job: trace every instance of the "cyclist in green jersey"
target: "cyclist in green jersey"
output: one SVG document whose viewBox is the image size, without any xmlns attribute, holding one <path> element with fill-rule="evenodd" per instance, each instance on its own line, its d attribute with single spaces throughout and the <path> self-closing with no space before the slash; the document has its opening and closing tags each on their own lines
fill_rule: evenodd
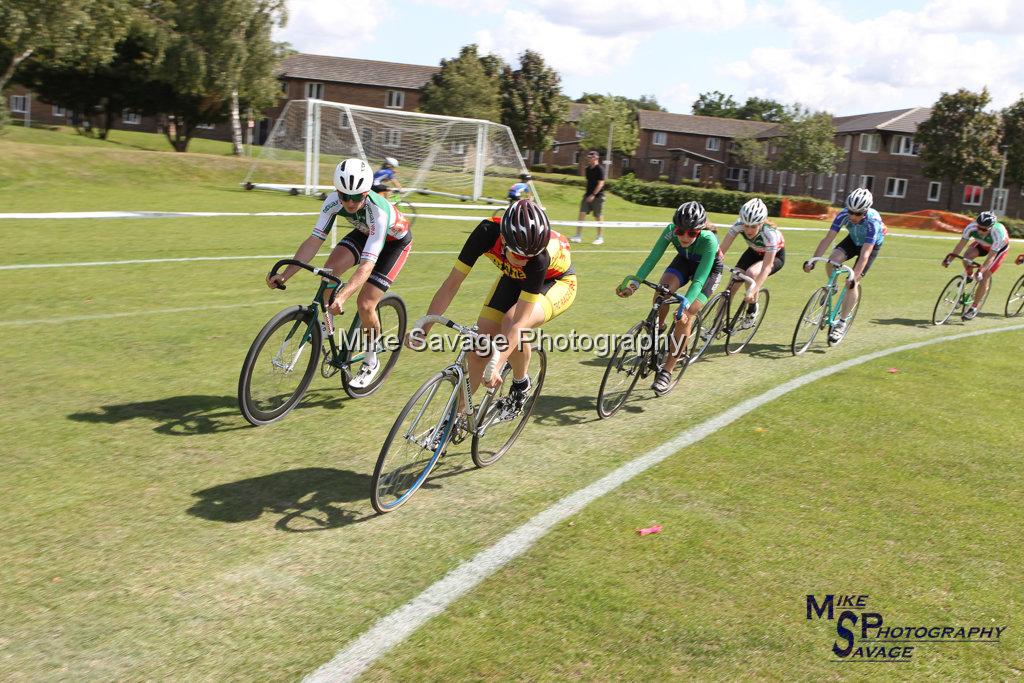
<svg viewBox="0 0 1024 683">
<path fill-rule="evenodd" d="M 678 362 L 678 353 L 686 347 L 693 321 L 718 285 L 724 268 L 717 237 L 709 225 L 704 207 L 696 201 L 689 201 L 678 207 L 671 222 L 659 236 L 650 254 L 635 274 L 627 276 L 615 290 L 619 297 L 630 297 L 656 265 L 671 243 L 677 253 L 662 275 L 660 283 L 674 292 L 685 284 L 690 284 L 677 314 L 679 321 L 665 365 L 656 375 L 652 387 L 660 396 L 670 386 L 672 372 Z M 659 310 L 660 323 L 663 327 L 668 308 L 667 304 Z"/>
</svg>

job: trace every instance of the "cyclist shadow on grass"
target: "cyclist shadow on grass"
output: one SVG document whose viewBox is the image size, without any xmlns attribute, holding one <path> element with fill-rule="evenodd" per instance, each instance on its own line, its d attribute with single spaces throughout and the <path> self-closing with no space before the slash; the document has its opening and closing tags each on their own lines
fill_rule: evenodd
<svg viewBox="0 0 1024 683">
<path fill-rule="evenodd" d="M 600 421 L 596 412 L 597 405 L 596 396 L 575 396 L 546 394 L 542 392 L 536 401 L 531 420 L 538 424 L 552 426 L 566 426 L 583 424 Z M 638 413 L 643 412 L 644 408 L 636 403 L 656 398 L 648 392 L 637 391 L 632 394 L 626 403 L 619 411 L 623 413 Z"/>
<path fill-rule="evenodd" d="M 889 326 L 901 326 L 922 328 L 926 329 L 936 327 L 929 319 L 920 319 L 895 317 L 893 318 L 876 318 L 869 321 L 874 324 Z"/>
<path fill-rule="evenodd" d="M 281 516 L 273 525 L 278 531 L 297 533 L 335 529 L 376 517 L 366 504 L 371 478 L 368 474 L 339 469 L 311 467 L 284 471 L 215 486 L 192 493 L 198 500 L 186 511 L 190 515 L 212 521 L 235 523 L 256 521 L 266 513 Z"/>
<path fill-rule="evenodd" d="M 154 400 L 102 406 L 96 411 L 73 413 L 67 416 L 72 421 L 112 424 L 138 419 L 147 419 L 159 423 L 153 430 L 158 433 L 169 435 L 184 436 L 217 433 L 252 428 L 240 415 L 237 396 L 193 395 L 183 395 Z M 348 399 L 337 390 L 322 389 L 309 391 L 295 409 L 299 411 L 310 408 L 331 409 L 343 408 Z"/>
<path fill-rule="evenodd" d="M 780 358 L 792 356 L 791 347 L 789 344 L 772 343 L 759 343 L 751 342 L 745 346 L 741 355 L 745 354 L 760 358 Z"/>
</svg>

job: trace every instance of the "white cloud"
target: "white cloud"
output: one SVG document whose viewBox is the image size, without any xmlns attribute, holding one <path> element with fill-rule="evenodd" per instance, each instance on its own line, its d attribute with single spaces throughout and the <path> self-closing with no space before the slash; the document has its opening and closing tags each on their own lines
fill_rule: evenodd
<svg viewBox="0 0 1024 683">
<path fill-rule="evenodd" d="M 334 0 L 288 0 L 289 21 L 285 28 L 274 30 L 274 40 L 290 42 L 293 47 L 301 52 L 336 56 L 359 57 L 364 46 L 375 41 L 377 30 L 392 18 L 393 10 L 386 4 L 376 3 L 369 0 L 353 0 L 340 4 Z"/>
<path fill-rule="evenodd" d="M 659 104 L 666 109 L 672 112 L 683 113 L 690 113 L 693 103 L 697 98 L 689 84 L 685 82 L 680 82 L 665 88 L 656 93 L 656 97 Z"/>
<path fill-rule="evenodd" d="M 623 2 L 619 0 L 526 0 L 524 4 L 532 6 L 536 12 L 552 23 L 571 26 L 593 36 L 615 37 L 633 33 L 649 34 L 667 29 L 676 29 L 690 32 L 726 29 L 739 25 L 747 19 L 746 0 L 719 0 L 715 3 L 704 0 L 647 0 L 643 2 Z"/>
</svg>

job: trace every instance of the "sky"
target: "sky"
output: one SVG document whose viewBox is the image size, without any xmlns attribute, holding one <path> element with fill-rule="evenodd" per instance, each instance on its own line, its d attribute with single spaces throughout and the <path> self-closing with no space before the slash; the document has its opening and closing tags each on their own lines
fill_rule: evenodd
<svg viewBox="0 0 1024 683">
<path fill-rule="evenodd" d="M 361 0 L 288 0 L 289 22 L 274 34 L 301 52 L 428 65 L 456 56 L 463 45 L 473 43 L 513 64 L 524 49 L 536 50 L 561 75 L 563 92 L 574 99 L 586 91 L 629 96 L 654 95 L 667 110 L 687 114 L 698 94 L 718 89 L 740 102 L 753 95 L 843 115 L 931 105 L 942 92 L 989 87 L 993 108 L 1001 108 L 1024 96 L 1024 0 L 858 0 L 855 4 L 818 0 L 644 0 L 640 2 L 604 0 Z"/>
</svg>

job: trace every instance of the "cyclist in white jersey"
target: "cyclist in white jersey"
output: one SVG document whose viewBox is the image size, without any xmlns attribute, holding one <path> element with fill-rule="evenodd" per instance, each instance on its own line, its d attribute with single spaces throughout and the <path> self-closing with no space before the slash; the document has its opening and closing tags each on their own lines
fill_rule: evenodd
<svg viewBox="0 0 1024 683">
<path fill-rule="evenodd" d="M 942 261 L 943 267 L 947 267 L 956 255 L 960 253 L 970 240 L 974 240 L 964 255 L 966 258 L 973 259 L 979 256 L 986 256 L 985 260 L 974 274 L 970 265 L 964 263 L 966 274 L 980 280 L 972 304 L 964 314 L 964 319 L 972 319 L 977 316 L 979 309 L 977 302 L 984 302 L 990 286 L 992 274 L 996 272 L 1009 251 L 1009 238 L 1005 226 L 998 222 L 994 213 L 990 211 L 983 211 L 964 229 L 961 239 L 950 253 Z"/>
<path fill-rule="evenodd" d="M 324 264 L 339 276 L 358 262 L 358 267 L 344 286 L 338 292 L 329 312 L 340 315 L 348 299 L 358 291 L 357 305 L 367 351 L 362 367 L 350 383 L 357 388 L 366 387 L 380 367 L 372 342 L 378 338 L 380 327 L 376 307 L 401 270 L 411 249 L 412 236 L 406 217 L 387 200 L 371 190 L 373 173 L 369 165 L 360 158 L 350 158 L 339 163 L 334 172 L 335 191 L 330 193 L 323 202 L 320 214 L 312 233 L 299 247 L 294 258 L 308 263 L 317 253 L 340 215 L 354 227 L 334 248 Z M 267 285 L 272 288 L 284 283 L 299 269 L 289 265 L 283 272 L 267 279 Z"/>
<path fill-rule="evenodd" d="M 731 226 L 721 243 L 720 250 L 724 257 L 737 236 L 741 236 L 748 246 L 736 264 L 736 268 L 745 270 L 747 275 L 754 280 L 755 284 L 749 287 L 745 298 L 750 307 L 745 319 L 740 322 L 741 329 L 749 329 L 755 322 L 758 314 L 757 303 L 757 295 L 767 278 L 783 268 L 785 257 L 785 243 L 782 233 L 768 219 L 768 208 L 760 198 L 755 198 L 746 202 L 741 208 L 738 220 Z M 737 280 L 731 283 L 731 291 L 734 296 L 742 285 L 744 281 Z"/>
</svg>

